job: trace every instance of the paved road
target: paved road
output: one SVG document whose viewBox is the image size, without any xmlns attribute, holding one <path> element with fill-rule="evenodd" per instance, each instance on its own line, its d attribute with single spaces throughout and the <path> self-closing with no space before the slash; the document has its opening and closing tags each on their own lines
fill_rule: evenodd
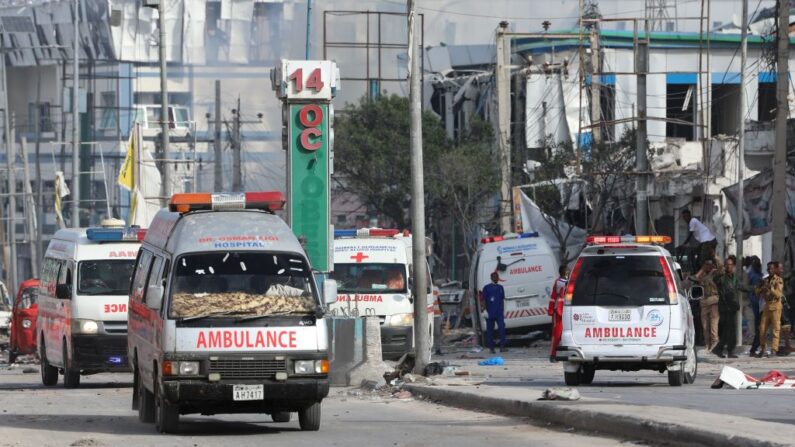
<svg viewBox="0 0 795 447">
<path fill-rule="evenodd" d="M 21 368 L 10 370 L 0 367 L 0 446 L 149 446 L 153 445 L 192 446 L 234 445 L 240 447 L 259 445 L 302 446 L 336 445 L 343 446 L 375 445 L 382 446 L 432 446 L 534 445 L 559 446 L 586 445 L 591 447 L 627 444 L 612 439 L 531 426 L 528 421 L 443 407 L 428 402 L 369 395 L 351 396 L 348 389 L 332 389 L 333 395 L 323 403 L 323 423 L 319 432 L 301 432 L 296 421 L 285 424 L 273 424 L 267 415 L 183 416 L 180 435 L 160 435 L 155 433 L 153 425 L 145 425 L 138 422 L 136 413 L 130 410 L 131 374 L 102 374 L 83 378 L 83 384 L 79 389 L 67 390 L 62 387 L 45 388 L 40 385 L 38 367 L 35 373 L 23 373 Z"/>
<path fill-rule="evenodd" d="M 578 387 L 579 392 L 586 397 L 610 399 L 629 404 L 658 405 L 740 415 L 766 421 L 795 424 L 795 393 L 791 390 L 740 390 L 722 389 L 714 390 L 709 387 L 719 375 L 721 368 L 725 365 L 732 366 L 759 378 L 773 368 L 795 378 L 795 356 L 766 359 L 755 359 L 744 356 L 736 360 L 722 359 L 701 353 L 697 380 L 694 384 L 677 387 L 668 387 L 666 374 L 645 371 L 627 372 L 597 371 L 592 385 Z M 506 365 L 501 367 L 477 367 L 477 359 L 460 359 L 461 355 L 488 357 L 488 353 L 470 353 L 465 349 L 449 350 L 448 354 L 437 359 L 458 365 L 474 374 L 473 379 L 483 375 L 485 384 L 512 387 L 528 387 L 542 390 L 549 387 L 564 387 L 562 365 L 548 363 L 548 342 L 537 342 L 534 347 L 524 348 L 513 346 L 507 354 L 500 354 L 506 359 Z"/>
</svg>

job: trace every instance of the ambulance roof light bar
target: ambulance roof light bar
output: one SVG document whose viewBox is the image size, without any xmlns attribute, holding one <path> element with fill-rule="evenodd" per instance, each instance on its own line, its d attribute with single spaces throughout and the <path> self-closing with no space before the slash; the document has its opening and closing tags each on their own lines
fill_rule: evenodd
<svg viewBox="0 0 795 447">
<path fill-rule="evenodd" d="M 104 227 L 95 227 L 87 228 L 86 233 L 87 239 L 96 242 L 140 242 L 145 238 L 146 230 L 136 226 L 132 226 L 130 227 L 116 227 L 112 228 Z"/>
<path fill-rule="evenodd" d="M 539 232 L 528 232 L 526 233 L 517 234 L 515 233 L 507 233 L 502 236 L 495 236 L 485 237 L 481 239 L 481 243 L 484 244 L 502 241 L 504 240 L 519 239 L 539 237 Z"/>
<path fill-rule="evenodd" d="M 206 210 L 220 211 L 227 210 L 257 209 L 261 210 L 272 211 L 283 209 L 286 201 L 284 193 L 277 191 L 269 192 L 214 193 L 186 193 L 174 194 L 171 198 L 169 204 L 169 210 L 173 212 L 185 213 L 193 211 Z"/>
<path fill-rule="evenodd" d="M 586 242 L 587 245 L 617 244 L 626 243 L 653 244 L 660 245 L 670 244 L 672 240 L 670 236 L 648 235 L 644 235 L 642 236 L 588 236 Z"/>
<path fill-rule="evenodd" d="M 366 228 L 362 229 L 342 229 L 334 231 L 334 238 L 339 238 L 373 237 L 394 237 L 401 233 L 396 229 Z"/>
</svg>

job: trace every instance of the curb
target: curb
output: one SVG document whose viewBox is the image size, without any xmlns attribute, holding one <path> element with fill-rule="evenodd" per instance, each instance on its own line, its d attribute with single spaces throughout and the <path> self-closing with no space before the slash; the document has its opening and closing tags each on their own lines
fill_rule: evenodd
<svg viewBox="0 0 795 447">
<path fill-rule="evenodd" d="M 637 439 L 658 443 L 662 441 L 670 444 L 687 446 L 700 445 L 706 446 L 729 445 L 733 447 L 782 447 L 792 445 L 791 442 L 756 438 L 734 432 L 731 428 L 721 431 L 719 427 L 697 427 L 659 418 L 655 420 L 636 415 L 639 413 L 660 414 L 656 409 L 671 411 L 671 407 L 639 406 L 625 406 L 644 410 L 628 414 L 624 412 L 611 413 L 605 410 L 588 408 L 600 404 L 609 404 L 615 407 L 615 403 L 608 401 L 559 402 L 553 401 L 526 401 L 486 396 L 439 386 L 425 386 L 406 383 L 403 387 L 419 398 L 426 398 L 442 404 L 480 412 L 487 412 L 510 416 L 528 417 L 534 420 L 575 428 L 579 430 L 592 431 L 624 438 Z M 733 418 L 727 427 L 736 426 L 736 422 L 745 422 L 759 425 L 759 421 L 748 418 Z M 680 410 L 683 412 L 716 416 L 714 414 L 688 410 Z M 693 418 L 694 423 L 700 419 Z"/>
</svg>

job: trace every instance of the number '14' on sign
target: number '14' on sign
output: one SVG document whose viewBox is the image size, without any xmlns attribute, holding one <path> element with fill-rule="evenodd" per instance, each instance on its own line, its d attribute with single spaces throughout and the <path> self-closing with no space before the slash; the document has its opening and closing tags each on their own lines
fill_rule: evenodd
<svg viewBox="0 0 795 447">
<path fill-rule="evenodd" d="M 322 79 L 322 72 L 320 68 L 313 69 L 304 84 L 303 73 L 302 68 L 298 68 L 288 77 L 294 84 L 295 93 L 300 93 L 305 88 L 312 91 L 317 92 L 321 91 L 324 86 Z"/>
</svg>

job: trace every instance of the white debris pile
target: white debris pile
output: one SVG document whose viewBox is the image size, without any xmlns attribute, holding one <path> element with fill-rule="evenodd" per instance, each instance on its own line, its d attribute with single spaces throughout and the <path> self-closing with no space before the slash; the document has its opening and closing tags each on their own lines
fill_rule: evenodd
<svg viewBox="0 0 795 447">
<path fill-rule="evenodd" d="M 761 378 L 756 378 L 730 366 L 724 366 L 720 375 L 710 387 L 716 389 L 722 388 L 726 385 L 733 389 L 777 389 L 781 390 L 786 389 L 791 390 L 795 390 L 795 380 L 780 372 L 775 370 L 769 371 L 766 375 Z"/>
</svg>

